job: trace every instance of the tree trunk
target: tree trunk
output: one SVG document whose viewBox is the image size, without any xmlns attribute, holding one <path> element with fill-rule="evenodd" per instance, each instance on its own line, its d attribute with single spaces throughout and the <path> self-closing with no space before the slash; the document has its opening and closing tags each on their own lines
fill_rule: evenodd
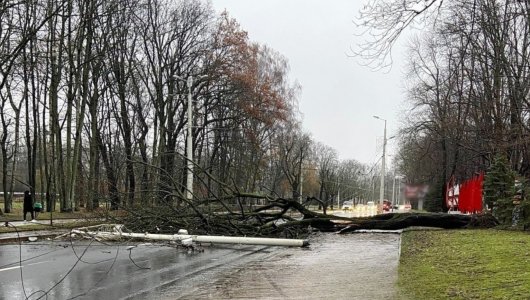
<svg viewBox="0 0 530 300">
<path fill-rule="evenodd" d="M 350 232 L 359 229 L 368 229 L 395 230 L 402 229 L 414 226 L 427 227 L 432 227 L 448 229 L 464 228 L 471 227 L 488 228 L 493 227 L 499 224 L 497 220 L 491 215 L 468 215 L 456 214 L 434 213 L 388 213 L 390 214 L 377 215 L 370 218 L 360 218 L 358 219 L 352 218 L 349 223 L 343 223 L 336 226 L 340 233 Z"/>
</svg>

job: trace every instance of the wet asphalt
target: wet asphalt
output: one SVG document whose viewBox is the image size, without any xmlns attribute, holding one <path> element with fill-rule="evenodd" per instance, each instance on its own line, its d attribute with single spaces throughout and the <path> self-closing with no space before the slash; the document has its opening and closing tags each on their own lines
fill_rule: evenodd
<svg viewBox="0 0 530 300">
<path fill-rule="evenodd" d="M 376 233 L 363 233 L 346 235 L 328 234 L 320 234 L 313 238 L 311 247 L 307 249 L 293 248 L 284 248 L 263 259 L 257 259 L 241 268 L 231 270 L 218 277 L 214 281 L 187 294 L 172 298 L 172 290 L 168 291 L 162 299 L 345 299 L 395 299 L 400 238 L 400 234 Z"/>
<path fill-rule="evenodd" d="M 262 246 L 224 245 L 203 246 L 201 251 L 188 251 L 158 244 L 117 244 L 105 245 L 95 242 L 80 241 L 42 242 L 0 246 L 0 299 L 394 299 L 399 255 L 399 234 L 361 233 L 344 235 L 330 234 L 316 234 L 311 237 L 311 245 L 307 248 L 294 248 Z"/>
</svg>

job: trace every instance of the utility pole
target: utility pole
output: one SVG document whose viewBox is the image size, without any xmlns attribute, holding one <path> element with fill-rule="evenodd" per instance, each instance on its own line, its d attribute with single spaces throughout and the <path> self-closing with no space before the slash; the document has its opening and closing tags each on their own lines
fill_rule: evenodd
<svg viewBox="0 0 530 300">
<path fill-rule="evenodd" d="M 385 170 L 386 150 L 386 141 L 387 143 L 386 134 L 386 119 L 383 119 L 377 116 L 372 116 L 375 118 L 384 121 L 384 129 L 383 144 L 382 165 L 381 169 L 380 186 L 380 202 L 381 208 L 383 205 L 384 194 L 385 186 Z"/>
<path fill-rule="evenodd" d="M 401 205 L 401 177 L 399 177 L 398 180 L 399 180 L 398 183 L 398 205 Z"/>
<path fill-rule="evenodd" d="M 188 88 L 187 115 L 187 121 L 186 152 L 187 169 L 186 182 L 186 199 L 191 201 L 193 198 L 193 183 L 194 177 L 193 172 L 194 168 L 193 155 L 193 137 L 192 133 L 193 123 L 193 102 L 192 95 L 193 77 L 194 76 L 190 75 L 185 79 L 177 75 L 173 75 L 174 79 L 185 81 Z M 199 79 L 205 76 L 198 76 Z"/>
<path fill-rule="evenodd" d="M 373 175 L 371 179 L 371 197 L 370 201 L 375 201 L 375 177 L 377 176 Z"/>
<path fill-rule="evenodd" d="M 187 125 L 187 138 L 186 142 L 187 146 L 186 152 L 187 166 L 186 194 L 186 199 L 191 201 L 193 198 L 193 166 L 194 168 L 193 159 L 193 145 L 192 128 L 193 124 L 192 105 L 192 89 L 193 79 L 191 75 L 187 78 L 188 92 L 188 105 L 187 116 L 188 120 Z"/>
<path fill-rule="evenodd" d="M 391 211 L 393 211 L 393 208 L 395 204 L 396 206 L 395 199 L 395 185 L 396 181 L 395 170 L 394 173 L 393 181 L 392 192 L 392 196 Z"/>
<path fill-rule="evenodd" d="M 337 209 L 340 209 L 340 183 L 338 183 L 338 187 L 337 200 Z"/>
<path fill-rule="evenodd" d="M 299 197 L 299 201 L 301 205 L 303 201 L 302 197 L 303 183 L 303 169 L 304 168 L 300 167 L 300 176 Z"/>
</svg>

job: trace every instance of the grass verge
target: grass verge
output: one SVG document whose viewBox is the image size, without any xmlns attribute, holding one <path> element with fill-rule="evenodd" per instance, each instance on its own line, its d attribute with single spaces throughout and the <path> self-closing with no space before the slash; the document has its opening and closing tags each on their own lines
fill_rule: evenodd
<svg viewBox="0 0 530 300">
<path fill-rule="evenodd" d="M 36 219 L 40 221 L 46 221 L 41 224 L 28 224 L 18 225 L 16 230 L 12 227 L 5 227 L 3 222 L 19 221 L 23 220 L 23 206 L 21 201 L 14 201 L 11 213 L 5 213 L 0 216 L 0 233 L 7 233 L 19 231 L 34 231 L 43 230 L 66 229 L 109 223 L 106 219 L 117 217 L 119 218 L 127 215 L 127 211 L 121 210 L 111 211 L 102 207 L 96 210 L 88 212 L 83 207 L 79 211 L 69 212 L 63 212 L 57 211 L 52 213 L 48 212 L 39 212 Z M 50 219 L 53 219 L 53 226 L 49 224 Z"/>
<path fill-rule="evenodd" d="M 39 224 L 23 225 L 17 226 L 16 230 L 12 227 L 0 227 L 0 233 L 6 233 L 30 231 L 50 230 L 61 229 L 70 229 L 89 226 L 107 223 L 100 220 L 92 220 L 94 221 L 86 220 L 81 221 L 77 221 L 65 223 L 57 223 L 52 226 L 43 224 Z"/>
<path fill-rule="evenodd" d="M 417 231 L 405 232 L 402 236 L 402 244 L 399 271 L 398 287 L 400 299 L 530 299 L 530 235 L 525 232 L 492 230 L 444 230 L 442 231 Z"/>
</svg>

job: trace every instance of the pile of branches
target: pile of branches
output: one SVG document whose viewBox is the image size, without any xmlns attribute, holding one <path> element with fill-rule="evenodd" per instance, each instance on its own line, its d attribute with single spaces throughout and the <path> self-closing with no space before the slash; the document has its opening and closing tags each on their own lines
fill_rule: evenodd
<svg viewBox="0 0 530 300">
<path fill-rule="evenodd" d="M 315 201 L 322 203 L 319 199 L 309 198 L 302 204 L 291 199 L 277 198 L 266 198 L 267 205 L 255 207 L 243 205 L 241 201 L 236 201 L 243 196 L 247 197 L 250 195 L 237 195 L 230 198 L 239 204 L 232 208 L 226 204 L 229 197 L 222 199 L 210 199 L 192 203 L 186 203 L 175 207 L 170 205 L 147 208 L 136 208 L 121 218 L 117 218 L 113 221 L 125 224 L 130 230 L 137 232 L 164 233 L 174 234 L 180 229 L 187 229 L 190 233 L 199 235 L 260 236 L 294 238 L 303 238 L 313 231 L 345 233 L 363 229 L 397 230 L 413 226 L 446 228 L 447 229 L 476 227 L 487 228 L 498 225 L 497 220 L 489 214 L 479 215 L 464 215 L 433 213 L 390 213 L 382 214 L 371 217 L 351 218 L 319 213 L 308 209 L 308 204 Z"/>
</svg>

